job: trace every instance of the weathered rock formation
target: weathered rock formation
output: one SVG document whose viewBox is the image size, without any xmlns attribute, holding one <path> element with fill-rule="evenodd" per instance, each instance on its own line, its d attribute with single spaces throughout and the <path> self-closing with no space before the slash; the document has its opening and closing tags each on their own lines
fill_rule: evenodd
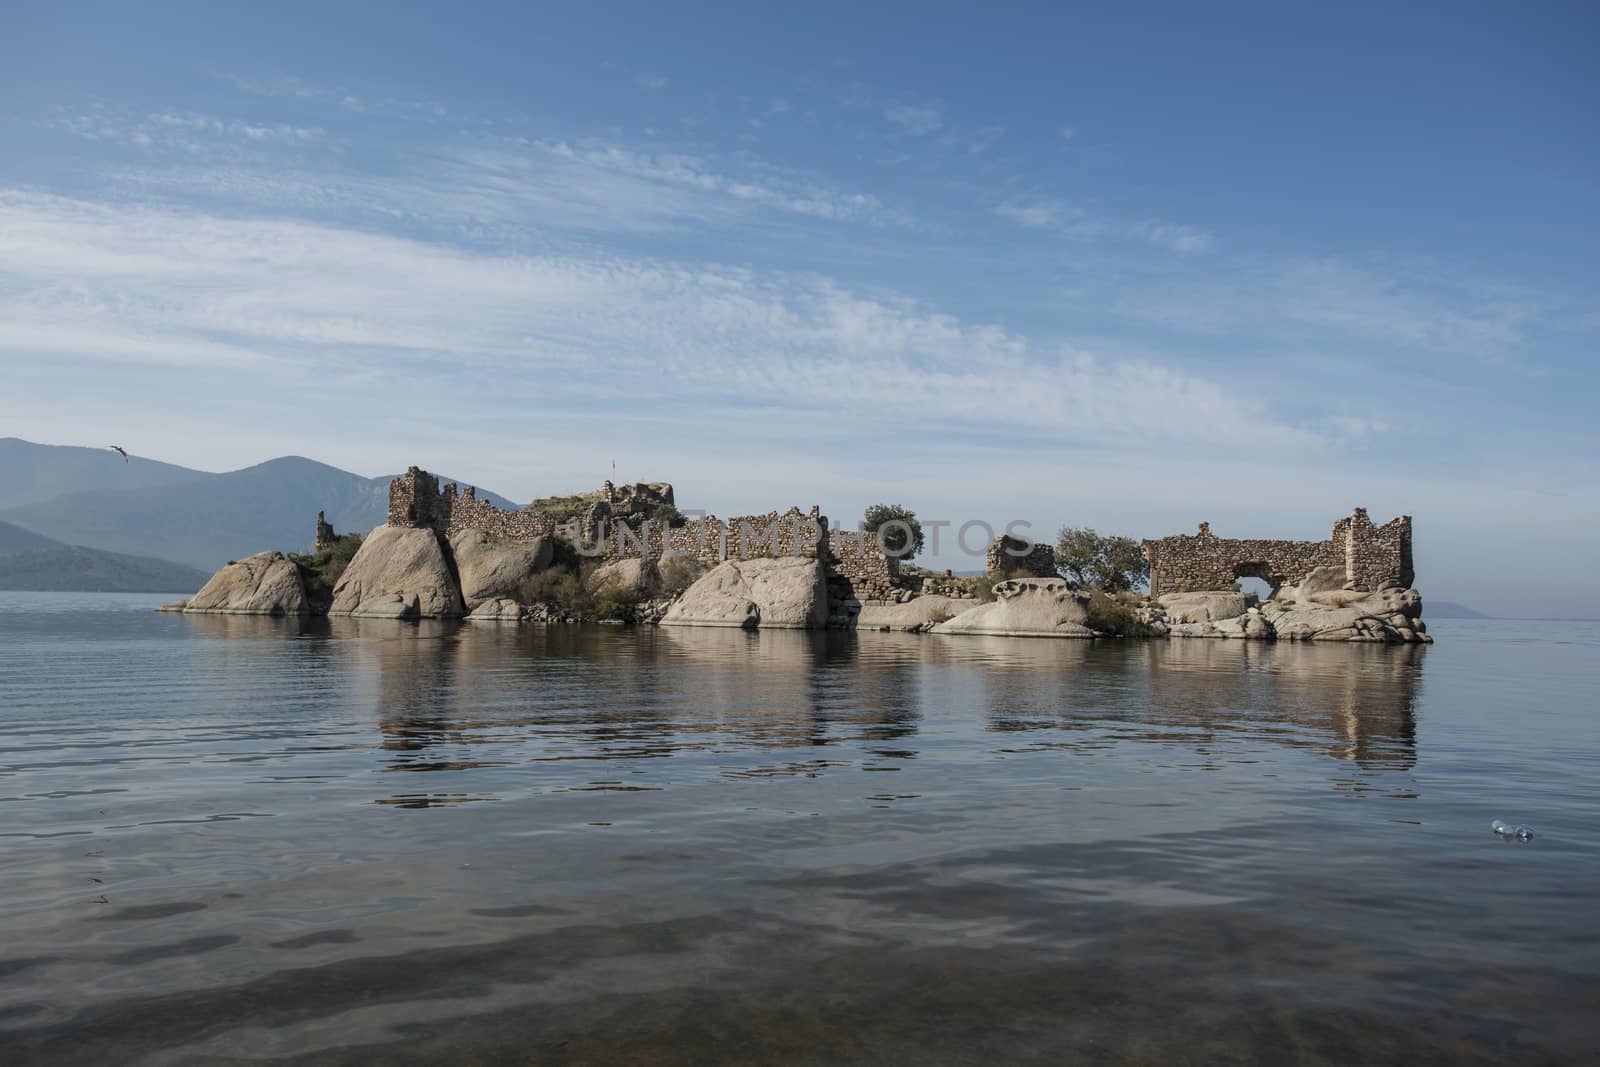
<svg viewBox="0 0 1600 1067">
<path fill-rule="evenodd" d="M 465 610 L 459 589 L 439 540 L 431 530 L 383 525 L 371 531 L 335 587 L 329 614 L 371 617 L 408 618 L 461 616 Z"/>
<path fill-rule="evenodd" d="M 1244 593 L 1231 591 L 1170 593 L 1160 597 L 1157 602 L 1165 612 L 1166 620 L 1171 623 L 1185 623 L 1208 622 L 1235 619 L 1245 614 L 1248 605 Z"/>
<path fill-rule="evenodd" d="M 183 603 L 182 611 L 197 613 L 279 615 L 302 615 L 311 613 L 300 573 L 294 562 L 279 552 L 264 552 L 224 565 L 194 597 Z M 168 605 L 166 610 L 177 610 L 177 605 Z"/>
<path fill-rule="evenodd" d="M 1276 594 L 1258 606 L 1239 592 L 1169 593 L 1146 603 L 1139 613 L 1155 635 L 1182 637 L 1414 643 L 1431 643 L 1421 616 L 1421 599 L 1415 590 L 1392 588 L 1371 592 L 1346 588 L 1342 568 L 1328 566 L 1313 569 L 1298 585 L 1282 587 Z"/>
<path fill-rule="evenodd" d="M 666 613 L 662 625 L 695 625 L 755 628 L 823 628 L 828 618 L 827 570 L 821 560 L 798 557 L 767 559 L 729 560 L 718 565 L 688 588 Z"/>
<path fill-rule="evenodd" d="M 459 579 L 460 595 L 467 609 L 474 610 L 485 601 L 498 598 L 516 598 L 525 579 L 547 568 L 553 559 L 554 543 L 551 537 L 537 537 L 526 543 L 497 543 L 483 529 L 467 528 L 453 535 L 448 541 Z"/>
<path fill-rule="evenodd" d="M 1092 637 L 1095 633 L 1087 626 L 1089 597 L 1061 578 L 1018 578 L 997 583 L 992 589 L 997 600 L 969 608 L 954 617 L 931 628 L 931 632 L 939 634 L 973 634 L 1054 637 Z"/>
<path fill-rule="evenodd" d="M 970 598 L 959 598 L 941 595 L 922 595 L 903 602 L 877 602 L 862 604 L 855 619 L 855 628 L 865 630 L 919 632 L 927 630 L 973 608 L 977 602 Z"/>
<path fill-rule="evenodd" d="M 658 569 L 654 561 L 637 558 L 614 560 L 601 565 L 589 575 L 588 584 L 590 589 L 597 591 L 611 587 L 633 596 L 642 597 L 648 594 L 658 586 L 659 578 Z"/>
<path fill-rule="evenodd" d="M 1397 643 L 1431 643 L 1421 617 L 1421 596 L 1414 589 L 1387 589 L 1372 593 L 1342 590 L 1305 593 L 1295 597 L 1274 597 L 1263 604 L 1262 611 L 1279 639 Z"/>
</svg>

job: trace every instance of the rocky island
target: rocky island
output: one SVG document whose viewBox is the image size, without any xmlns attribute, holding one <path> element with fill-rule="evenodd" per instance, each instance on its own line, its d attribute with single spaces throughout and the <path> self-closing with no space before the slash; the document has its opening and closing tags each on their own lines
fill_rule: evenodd
<svg viewBox="0 0 1600 1067">
<path fill-rule="evenodd" d="M 686 519 L 677 509 L 671 484 L 640 483 L 536 501 L 517 511 L 500 508 L 415 466 L 390 484 L 387 521 L 364 536 L 337 535 L 320 514 L 310 555 L 265 552 L 227 564 L 193 597 L 161 609 L 197 613 L 343 616 L 398 619 L 455 618 L 498 623 L 605 621 L 667 625 L 912 631 L 935 634 L 1086 638 L 1117 636 L 1428 643 L 1420 596 L 1414 589 L 1410 516 L 1376 526 L 1361 508 L 1336 522 L 1326 541 L 1222 540 L 1203 522 L 1196 533 L 1141 542 L 1149 577 L 1148 596 L 1086 588 L 1059 576 L 1051 549 L 1002 535 L 990 545 L 983 578 L 934 575 L 904 565 L 871 534 L 832 527 L 817 507 L 737 517 Z M 1262 578 L 1272 590 L 1265 599 L 1239 591 L 1239 578 Z"/>
</svg>

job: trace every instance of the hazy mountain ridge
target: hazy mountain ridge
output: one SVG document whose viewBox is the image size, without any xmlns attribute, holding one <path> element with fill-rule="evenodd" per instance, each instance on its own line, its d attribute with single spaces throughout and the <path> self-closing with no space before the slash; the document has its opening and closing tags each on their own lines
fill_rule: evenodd
<svg viewBox="0 0 1600 1067">
<path fill-rule="evenodd" d="M 96 549 L 64 544 L 9 523 L 0 522 L 0 590 L 26 591 L 186 592 L 198 589 L 209 577 L 206 572 L 167 560 L 107 552 Z"/>
<path fill-rule="evenodd" d="M 33 551 L 61 547 L 59 542 L 10 523 L 0 522 L 0 554 Z"/>
<path fill-rule="evenodd" d="M 0 590 L 15 591 L 122 592 L 152 592 L 193 594 L 210 578 L 209 573 L 181 564 L 145 556 L 134 556 L 69 545 L 0 555 Z"/>
<path fill-rule="evenodd" d="M 389 477 L 368 478 L 300 456 L 282 457 L 226 474 L 205 472 L 137 459 L 125 464 L 117 453 L 86 448 L 38 445 L 8 437 L 0 442 L 0 492 L 12 491 L 29 502 L 0 509 L 0 520 L 68 545 L 177 562 L 209 573 L 226 562 L 265 550 L 304 551 L 311 545 L 317 511 L 322 510 L 338 531 L 365 532 L 386 521 Z M 479 496 L 501 507 L 516 507 L 511 501 L 480 489 Z M 59 490 L 54 496 L 38 497 L 47 484 Z M 119 484 L 119 472 L 138 484 Z"/>
</svg>

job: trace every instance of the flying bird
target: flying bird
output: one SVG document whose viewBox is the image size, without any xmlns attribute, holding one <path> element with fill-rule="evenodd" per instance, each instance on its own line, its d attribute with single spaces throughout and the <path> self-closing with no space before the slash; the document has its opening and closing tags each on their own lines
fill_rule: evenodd
<svg viewBox="0 0 1600 1067">
<path fill-rule="evenodd" d="M 113 445 L 108 447 L 112 450 L 117 452 L 124 458 L 125 462 L 129 461 L 128 453 L 120 446 Z"/>
</svg>

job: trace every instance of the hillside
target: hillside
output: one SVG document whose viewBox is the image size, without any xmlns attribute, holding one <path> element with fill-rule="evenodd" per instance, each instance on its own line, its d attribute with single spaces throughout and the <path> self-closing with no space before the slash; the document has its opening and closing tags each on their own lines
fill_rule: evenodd
<svg viewBox="0 0 1600 1067">
<path fill-rule="evenodd" d="M 59 547 L 60 543 L 13 524 L 0 522 L 0 554 L 28 551 Z"/>
<path fill-rule="evenodd" d="M 117 484 L 116 471 L 138 469 L 138 462 L 125 464 L 113 452 L 102 456 L 93 450 L 44 446 L 8 439 L 3 444 L 13 466 L 48 471 L 61 494 L 0 510 L 0 520 L 66 544 L 178 562 L 210 572 L 232 559 L 268 549 L 303 551 L 310 545 L 316 513 L 321 509 L 337 530 L 364 532 L 386 520 L 389 476 L 368 478 L 302 457 L 283 457 L 237 471 L 217 474 L 158 464 L 129 476 L 136 484 Z M 0 482 L 0 486 L 37 487 L 46 479 L 14 468 Z M 480 490 L 480 496 L 502 507 L 516 507 L 504 498 Z M 166 483 L 146 484 L 156 477 L 170 478 Z M 71 482 L 80 474 L 83 485 Z"/>
</svg>

